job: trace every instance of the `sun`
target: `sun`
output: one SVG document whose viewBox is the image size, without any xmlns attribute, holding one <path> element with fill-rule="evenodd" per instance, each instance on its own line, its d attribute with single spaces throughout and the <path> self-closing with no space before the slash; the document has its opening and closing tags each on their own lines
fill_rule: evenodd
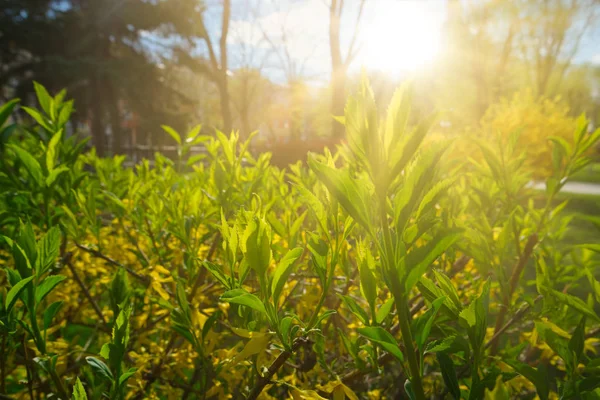
<svg viewBox="0 0 600 400">
<path fill-rule="evenodd" d="M 374 12 L 366 18 L 361 29 L 361 49 L 355 65 L 373 70 L 377 70 L 392 75 L 398 75 L 416 70 L 434 61 L 440 50 L 442 29 L 445 16 L 445 4 L 432 0 L 413 1 L 399 0 L 380 0 Z"/>
</svg>

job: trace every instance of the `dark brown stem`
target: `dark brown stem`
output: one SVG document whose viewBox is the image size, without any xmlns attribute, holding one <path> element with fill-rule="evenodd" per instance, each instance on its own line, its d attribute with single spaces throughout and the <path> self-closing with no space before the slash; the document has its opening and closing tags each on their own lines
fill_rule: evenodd
<svg viewBox="0 0 600 400">
<path fill-rule="evenodd" d="M 297 338 L 294 342 L 291 351 L 285 350 L 277 357 L 269 367 L 265 375 L 258 378 L 257 382 L 248 396 L 246 400 L 256 400 L 263 390 L 266 385 L 270 383 L 273 377 L 292 355 L 296 351 L 302 346 L 311 343 L 305 338 Z"/>
<path fill-rule="evenodd" d="M 104 325 L 106 325 L 106 320 L 99 306 L 94 299 L 75 269 L 70 259 L 70 257 L 66 257 L 65 262 L 72 274 L 75 280 L 78 284 L 86 297 L 92 306 L 95 312 Z"/>
<path fill-rule="evenodd" d="M 195 295 L 203 280 L 204 274 L 201 272 L 205 269 L 203 268 L 199 270 L 195 281 L 190 293 L 189 300 L 194 299 Z M 211 260 L 216 250 L 221 237 L 219 232 L 217 232 L 205 260 Z"/>
<path fill-rule="evenodd" d="M 120 267 L 127 271 L 128 273 L 147 285 L 149 282 L 149 278 L 141 275 L 129 268 L 123 265 L 117 261 L 111 258 L 96 250 L 79 244 L 80 243 L 75 243 L 76 247 L 84 251 L 89 253 L 98 258 L 102 259 L 112 265 L 118 267 Z"/>
<path fill-rule="evenodd" d="M 532 253 L 535 246 L 538 242 L 538 237 L 536 232 L 529 237 L 524 249 L 513 270 L 509 285 L 508 292 L 504 297 L 498 316 L 497 316 L 493 339 L 490 344 L 491 348 L 491 355 L 496 355 L 498 348 L 498 339 L 500 335 L 498 334 L 503 327 L 506 314 L 510 306 L 512 296 L 519 282 L 523 270 Z"/>
<path fill-rule="evenodd" d="M 493 345 L 498 339 L 500 335 L 504 333 L 507 329 L 515 323 L 519 321 L 529 310 L 532 306 L 532 304 L 527 304 L 519 309 L 509 321 L 496 332 L 493 336 L 485 345 L 486 349 Z M 540 295 L 534 299 L 533 304 L 536 303 L 544 297 Z"/>
</svg>

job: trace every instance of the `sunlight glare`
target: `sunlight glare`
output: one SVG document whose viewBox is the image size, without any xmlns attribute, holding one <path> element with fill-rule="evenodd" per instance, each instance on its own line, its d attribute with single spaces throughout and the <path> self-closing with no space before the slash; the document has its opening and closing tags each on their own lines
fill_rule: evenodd
<svg viewBox="0 0 600 400">
<path fill-rule="evenodd" d="M 383 1 L 366 22 L 361 31 L 362 43 L 357 65 L 368 69 L 380 71 L 391 75 L 395 75 L 413 71 L 430 63 L 435 59 L 440 50 L 441 32 L 445 10 L 443 5 L 435 1 L 404 1 L 393 0 L 389 1 Z"/>
</svg>

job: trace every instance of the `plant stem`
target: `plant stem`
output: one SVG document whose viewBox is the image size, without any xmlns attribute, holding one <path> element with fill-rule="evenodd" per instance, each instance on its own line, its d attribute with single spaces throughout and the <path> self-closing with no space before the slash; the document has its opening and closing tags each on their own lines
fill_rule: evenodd
<svg viewBox="0 0 600 400">
<path fill-rule="evenodd" d="M 518 284 L 522 272 L 533 251 L 534 247 L 538 242 L 538 236 L 534 233 L 529 237 L 524 249 L 517 263 L 513 269 L 513 272 L 510 281 L 508 292 L 504 299 L 497 317 L 494 332 L 493 340 L 490 341 L 491 350 L 490 351 L 492 355 L 496 355 L 498 348 L 498 340 L 500 335 L 498 334 L 504 325 L 504 320 L 509 307 L 512 296 Z"/>
<path fill-rule="evenodd" d="M 419 364 L 417 357 L 416 350 L 413 343 L 412 335 L 410 325 L 410 315 L 405 298 L 397 298 L 395 300 L 398 313 L 400 329 L 402 334 L 402 338 L 406 351 L 406 356 L 409 366 L 411 376 L 410 379 L 417 400 L 424 400 L 426 399 L 423 388 Z"/>
<path fill-rule="evenodd" d="M 269 367 L 265 375 L 259 377 L 256 384 L 248 396 L 246 400 L 256 400 L 263 390 L 266 385 L 269 384 L 272 378 L 292 355 L 300 346 L 310 343 L 306 338 L 298 337 L 294 343 L 291 351 L 284 350 L 273 362 Z"/>
<path fill-rule="evenodd" d="M 6 355 L 7 334 L 2 334 L 2 342 L 0 354 L 0 393 L 6 394 L 6 379 L 5 372 Z"/>
<path fill-rule="evenodd" d="M 391 274 L 394 295 L 402 338 L 406 351 L 406 355 L 409 366 L 410 375 L 410 380 L 417 400 L 426 400 L 423 388 L 419 363 L 414 345 L 410 326 L 411 316 L 408 305 L 408 300 L 403 292 L 403 288 L 400 285 L 396 271 L 394 251 L 386 210 L 386 199 L 383 195 L 380 201 L 380 215 L 385 247 L 384 248 L 386 268 Z"/>
</svg>

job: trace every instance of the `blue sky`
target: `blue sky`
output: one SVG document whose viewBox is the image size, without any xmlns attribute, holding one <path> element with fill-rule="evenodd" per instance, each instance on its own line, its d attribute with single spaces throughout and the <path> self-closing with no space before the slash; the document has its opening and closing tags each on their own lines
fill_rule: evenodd
<svg viewBox="0 0 600 400">
<path fill-rule="evenodd" d="M 240 67 L 261 67 L 264 73 L 275 82 L 284 83 L 291 73 L 317 85 L 328 82 L 331 67 L 328 36 L 329 14 L 328 6 L 329 0 L 232 0 L 232 18 L 228 40 L 230 69 L 234 70 Z M 351 73 L 363 67 L 373 70 L 380 70 L 396 77 L 418 69 L 434 59 L 442 49 L 443 28 L 447 15 L 447 0 L 366 0 L 358 37 L 360 52 L 350 69 Z M 573 62 L 600 64 L 600 19 L 583 38 Z M 346 53 L 353 33 L 360 0 L 346 0 L 341 25 L 342 52 Z M 213 43 L 217 45 L 220 32 L 222 0 L 206 0 L 208 10 L 205 18 L 209 31 L 213 33 Z M 199 42 L 198 54 L 206 51 L 203 43 Z M 462 0 L 465 4 L 471 2 L 475 4 L 478 0 Z"/>
</svg>

